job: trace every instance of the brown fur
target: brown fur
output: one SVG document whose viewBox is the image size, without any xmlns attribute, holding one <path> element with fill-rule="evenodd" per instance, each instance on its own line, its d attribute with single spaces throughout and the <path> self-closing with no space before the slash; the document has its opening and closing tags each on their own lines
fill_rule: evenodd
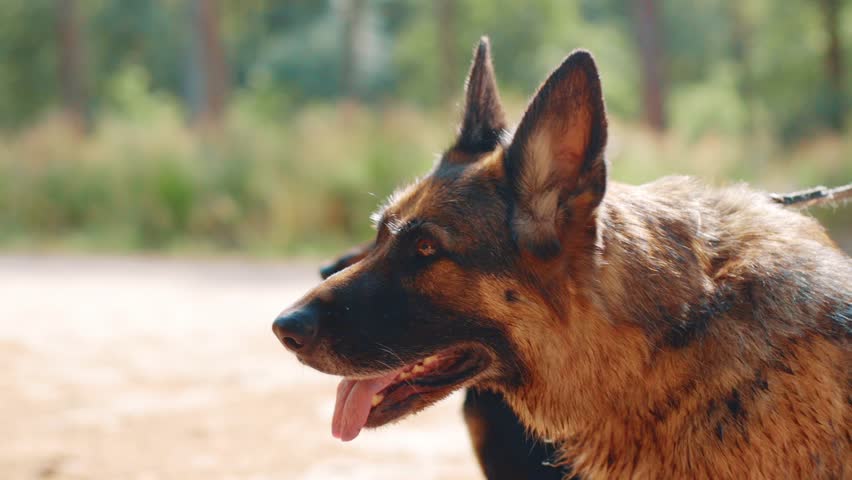
<svg viewBox="0 0 852 480">
<path fill-rule="evenodd" d="M 523 390 L 506 394 L 524 423 L 541 435 L 564 439 L 563 452 L 578 472 L 592 478 L 674 478 L 697 477 L 750 478 L 842 478 L 850 472 L 850 435 L 848 322 L 850 273 L 848 258 L 830 246 L 821 228 L 812 221 L 770 205 L 761 197 L 741 189 L 710 193 L 687 179 L 669 179 L 640 188 L 612 184 L 601 212 L 600 255 L 593 265 L 577 265 L 565 285 L 563 301 L 568 314 L 546 320 L 560 325 L 544 335 L 525 330 L 514 335 L 525 344 L 534 379 Z"/>
<path fill-rule="evenodd" d="M 452 148 L 430 175 L 392 197 L 378 216 L 377 244 L 362 261 L 332 277 L 297 304 L 298 311 L 323 311 L 317 345 L 298 356 L 306 363 L 329 373 L 370 376 L 386 371 L 389 365 L 407 364 L 452 344 L 487 351 L 488 367 L 462 384 L 499 392 L 534 436 L 556 440 L 564 457 L 583 478 L 843 478 L 852 474 L 852 364 L 849 345 L 852 311 L 852 261 L 833 244 L 818 223 L 745 188 L 711 189 L 685 177 L 673 177 L 637 187 L 608 181 L 603 153 L 607 124 L 596 68 L 590 54 L 576 51 L 550 76 L 533 99 L 513 138 L 499 138 L 494 150 L 461 156 Z M 425 407 L 445 394 L 415 399 L 406 409 L 374 420 L 376 426 Z M 413 247 L 423 237 L 434 241 L 440 254 L 419 259 Z"/>
</svg>

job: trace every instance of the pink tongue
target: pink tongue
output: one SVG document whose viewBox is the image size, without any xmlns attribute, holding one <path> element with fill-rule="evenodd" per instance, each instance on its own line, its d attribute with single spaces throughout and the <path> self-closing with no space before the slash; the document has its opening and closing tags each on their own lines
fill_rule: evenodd
<svg viewBox="0 0 852 480">
<path fill-rule="evenodd" d="M 335 408 L 332 423 L 332 435 L 343 441 L 349 441 L 357 437 L 360 431 L 364 427 L 372 407 L 372 399 L 374 395 L 392 383 L 398 372 L 395 371 L 383 377 L 361 380 L 342 379 L 338 387 Z"/>
</svg>

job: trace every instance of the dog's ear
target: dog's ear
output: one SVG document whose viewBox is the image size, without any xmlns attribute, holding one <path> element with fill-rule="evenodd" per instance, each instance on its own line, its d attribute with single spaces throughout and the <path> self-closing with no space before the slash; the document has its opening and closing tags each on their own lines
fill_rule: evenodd
<svg viewBox="0 0 852 480">
<path fill-rule="evenodd" d="M 375 242 L 371 241 L 370 242 L 354 247 L 339 257 L 320 269 L 320 274 L 323 280 L 340 271 L 358 262 L 368 255 L 375 246 Z"/>
<path fill-rule="evenodd" d="M 465 102 L 462 119 L 457 140 L 451 149 L 464 153 L 475 154 L 492 151 L 500 141 L 500 137 L 507 128 L 505 116 L 500 100 L 490 54 L 490 45 L 487 37 L 482 37 L 474 52 L 474 56 L 466 84 Z"/>
<path fill-rule="evenodd" d="M 520 245 L 542 258 L 551 257 L 560 251 L 563 235 L 569 232 L 567 226 L 585 224 L 603 198 L 606 184 L 606 165 L 603 156 L 607 135 L 607 123 L 599 76 L 592 56 L 587 51 L 575 51 L 558 67 L 542 85 L 529 105 L 518 127 L 505 157 L 506 172 L 514 191 L 515 199 L 512 222 L 514 234 Z"/>
</svg>

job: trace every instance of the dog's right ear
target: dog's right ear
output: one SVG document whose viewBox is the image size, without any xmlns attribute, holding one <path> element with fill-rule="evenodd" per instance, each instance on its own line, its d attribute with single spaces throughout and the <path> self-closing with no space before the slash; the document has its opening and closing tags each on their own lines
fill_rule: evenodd
<svg viewBox="0 0 852 480">
<path fill-rule="evenodd" d="M 490 44 L 487 37 L 482 37 L 474 52 L 474 56 L 466 84 L 465 102 L 462 120 L 457 140 L 451 149 L 468 154 L 476 154 L 493 151 L 500 141 L 501 136 L 507 128 L 506 118 L 500 100 L 490 54 Z"/>
</svg>

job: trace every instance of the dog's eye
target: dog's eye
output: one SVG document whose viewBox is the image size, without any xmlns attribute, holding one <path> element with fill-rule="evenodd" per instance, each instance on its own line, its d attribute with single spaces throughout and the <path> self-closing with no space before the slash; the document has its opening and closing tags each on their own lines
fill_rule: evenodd
<svg viewBox="0 0 852 480">
<path fill-rule="evenodd" d="M 418 256 L 423 257 L 429 257 L 434 255 L 437 251 L 436 245 L 433 239 L 427 238 L 419 238 L 416 244 L 416 251 Z"/>
</svg>

